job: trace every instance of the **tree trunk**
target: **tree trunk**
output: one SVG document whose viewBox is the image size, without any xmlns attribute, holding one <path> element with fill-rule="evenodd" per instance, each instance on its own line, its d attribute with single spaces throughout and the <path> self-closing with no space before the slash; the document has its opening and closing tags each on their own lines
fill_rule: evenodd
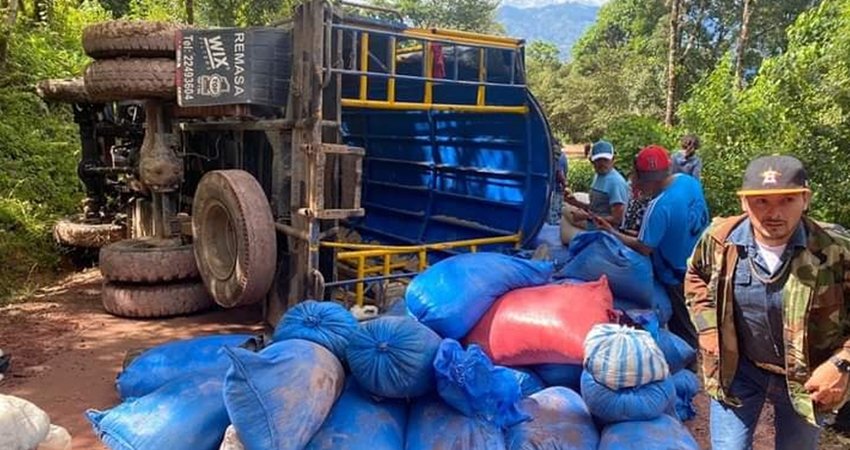
<svg viewBox="0 0 850 450">
<path fill-rule="evenodd" d="M 674 121 L 676 106 L 677 63 L 678 59 L 679 41 L 680 15 L 681 0 L 670 0 L 670 13 L 667 74 L 668 75 L 665 118 L 665 124 L 668 128 L 674 126 Z"/>
<path fill-rule="evenodd" d="M 8 46 L 17 18 L 19 2 L 21 0 L 5 0 L 0 5 L 2 5 L 4 9 L 8 8 L 8 14 L 5 20 L 4 27 L 7 31 L 0 36 L 0 75 L 5 74 L 6 65 L 8 54 Z"/>
<path fill-rule="evenodd" d="M 185 7 L 186 5 L 186 10 L 187 22 L 190 26 L 194 24 L 194 0 L 186 0 Z"/>
<path fill-rule="evenodd" d="M 755 4 L 756 0 L 743 0 L 743 9 L 741 27 L 738 43 L 735 72 L 735 80 L 737 89 L 742 91 L 744 83 L 743 77 L 744 65 L 744 60 L 748 43 L 749 27 L 749 23 L 752 15 L 755 9 Z"/>
</svg>

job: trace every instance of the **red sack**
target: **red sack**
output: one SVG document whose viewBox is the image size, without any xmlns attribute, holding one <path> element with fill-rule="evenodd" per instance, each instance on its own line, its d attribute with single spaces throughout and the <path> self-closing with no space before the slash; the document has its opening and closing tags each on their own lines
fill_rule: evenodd
<svg viewBox="0 0 850 450">
<path fill-rule="evenodd" d="M 597 281 L 570 285 L 552 285 L 514 290 L 499 299 L 466 337 L 466 344 L 479 344 L 496 364 L 504 365 L 559 364 L 581 364 L 584 356 L 583 344 L 586 336 L 595 324 L 612 322 L 613 297 L 608 286 L 608 279 L 604 276 Z"/>
</svg>

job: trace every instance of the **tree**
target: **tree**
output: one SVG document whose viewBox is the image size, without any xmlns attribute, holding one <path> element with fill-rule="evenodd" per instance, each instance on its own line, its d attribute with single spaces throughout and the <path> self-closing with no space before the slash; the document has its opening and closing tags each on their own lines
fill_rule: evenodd
<svg viewBox="0 0 850 450">
<path fill-rule="evenodd" d="M 692 97 L 681 107 L 681 116 L 685 127 L 703 137 L 702 155 L 705 163 L 703 182 L 714 215 L 726 215 L 738 212 L 739 203 L 735 195 L 741 175 L 749 160 L 768 152 L 795 155 L 807 165 L 814 196 L 811 213 L 815 218 L 846 225 L 850 223 L 850 163 L 846 156 L 850 151 L 850 29 L 850 0 L 825 0 L 818 6 L 802 14 L 788 30 L 786 50 L 779 55 L 765 58 L 758 72 L 742 90 L 737 90 L 732 58 L 726 58 L 705 81 L 695 87 Z"/>
<path fill-rule="evenodd" d="M 18 8 L 20 0 L 3 0 L 1 11 L 7 11 L 4 23 L 0 24 L 0 47 L 0 74 L 4 74 L 6 64 L 9 41 L 17 22 Z"/>
<path fill-rule="evenodd" d="M 679 44 L 680 12 L 681 0 L 670 0 L 669 28 L 668 35 L 667 85 L 665 119 L 665 124 L 668 128 L 673 126 L 676 102 L 676 79 L 677 66 L 679 62 Z"/>
<path fill-rule="evenodd" d="M 401 12 L 413 26 L 424 28 L 438 27 L 448 29 L 486 33 L 499 33 L 504 31 L 496 20 L 496 12 L 501 0 L 372 0 L 371 4 L 395 9 Z"/>
<path fill-rule="evenodd" d="M 746 54 L 749 34 L 749 26 L 750 20 L 756 8 L 756 0 L 743 0 L 742 16 L 736 54 L 735 80 L 736 88 L 739 90 L 743 89 L 744 54 Z"/>
<path fill-rule="evenodd" d="M 572 60 L 560 75 L 566 77 L 557 84 L 558 95 L 550 97 L 555 104 L 544 103 L 548 112 L 563 111 L 555 122 L 558 131 L 580 140 L 601 136 L 616 120 L 631 116 L 650 117 L 671 125 L 678 120 L 678 106 L 686 100 L 693 88 L 727 58 L 731 58 L 730 74 L 734 72 L 742 19 L 742 0 L 611 0 L 600 9 L 597 20 L 572 48 Z M 818 0 L 758 1 L 758 13 L 751 15 L 742 63 L 742 77 L 745 81 L 757 75 L 763 58 L 781 54 L 787 45 L 785 29 L 804 11 Z M 536 94 L 541 88 L 533 83 L 547 77 L 528 77 Z M 545 99 L 550 98 L 548 94 L 539 96 Z"/>
<path fill-rule="evenodd" d="M 551 42 L 541 41 L 532 41 L 526 48 L 526 54 L 530 64 L 553 67 L 560 66 L 559 50 L 557 46 Z"/>
</svg>

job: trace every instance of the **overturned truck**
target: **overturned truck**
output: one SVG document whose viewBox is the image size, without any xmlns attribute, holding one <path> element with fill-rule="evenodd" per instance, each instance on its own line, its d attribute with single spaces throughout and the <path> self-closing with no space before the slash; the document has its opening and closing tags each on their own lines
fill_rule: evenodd
<svg viewBox="0 0 850 450">
<path fill-rule="evenodd" d="M 55 234 L 65 244 L 100 248 L 100 263 L 104 278 L 104 307 L 114 314 L 133 317 L 152 317 L 194 312 L 216 303 L 228 308 L 263 301 L 266 320 L 272 325 L 288 307 L 305 299 L 340 298 L 363 307 L 370 288 L 413 276 L 436 259 L 452 253 L 520 247 L 537 235 L 547 213 L 553 174 L 552 135 L 540 107 L 525 85 L 523 41 L 510 38 L 406 26 L 387 11 L 315 0 L 298 6 L 291 21 L 271 27 L 243 29 L 200 29 L 160 23 L 114 21 L 95 25 L 84 32 L 84 48 L 95 59 L 81 80 L 43 82 L 40 88 L 45 98 L 73 102 L 83 147 L 79 172 L 88 196 L 84 213 L 59 222 Z M 351 288 L 354 292 L 338 298 L 339 288 Z"/>
</svg>

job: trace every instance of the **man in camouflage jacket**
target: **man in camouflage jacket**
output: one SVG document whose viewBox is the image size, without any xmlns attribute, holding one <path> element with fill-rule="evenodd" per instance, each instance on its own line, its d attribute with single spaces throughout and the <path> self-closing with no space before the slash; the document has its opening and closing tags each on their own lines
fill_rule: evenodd
<svg viewBox="0 0 850 450">
<path fill-rule="evenodd" d="M 813 450 L 817 448 L 823 415 L 839 408 L 847 400 L 850 378 L 850 238 L 827 229 L 805 216 L 811 196 L 802 162 L 790 157 L 770 156 L 750 162 L 739 195 L 746 215 L 715 220 L 702 237 L 689 261 L 685 284 L 687 304 L 699 335 L 706 391 L 711 397 L 711 437 L 713 450 L 743 450 L 752 448 L 753 433 L 765 400 L 773 403 L 775 409 L 776 449 Z"/>
</svg>

